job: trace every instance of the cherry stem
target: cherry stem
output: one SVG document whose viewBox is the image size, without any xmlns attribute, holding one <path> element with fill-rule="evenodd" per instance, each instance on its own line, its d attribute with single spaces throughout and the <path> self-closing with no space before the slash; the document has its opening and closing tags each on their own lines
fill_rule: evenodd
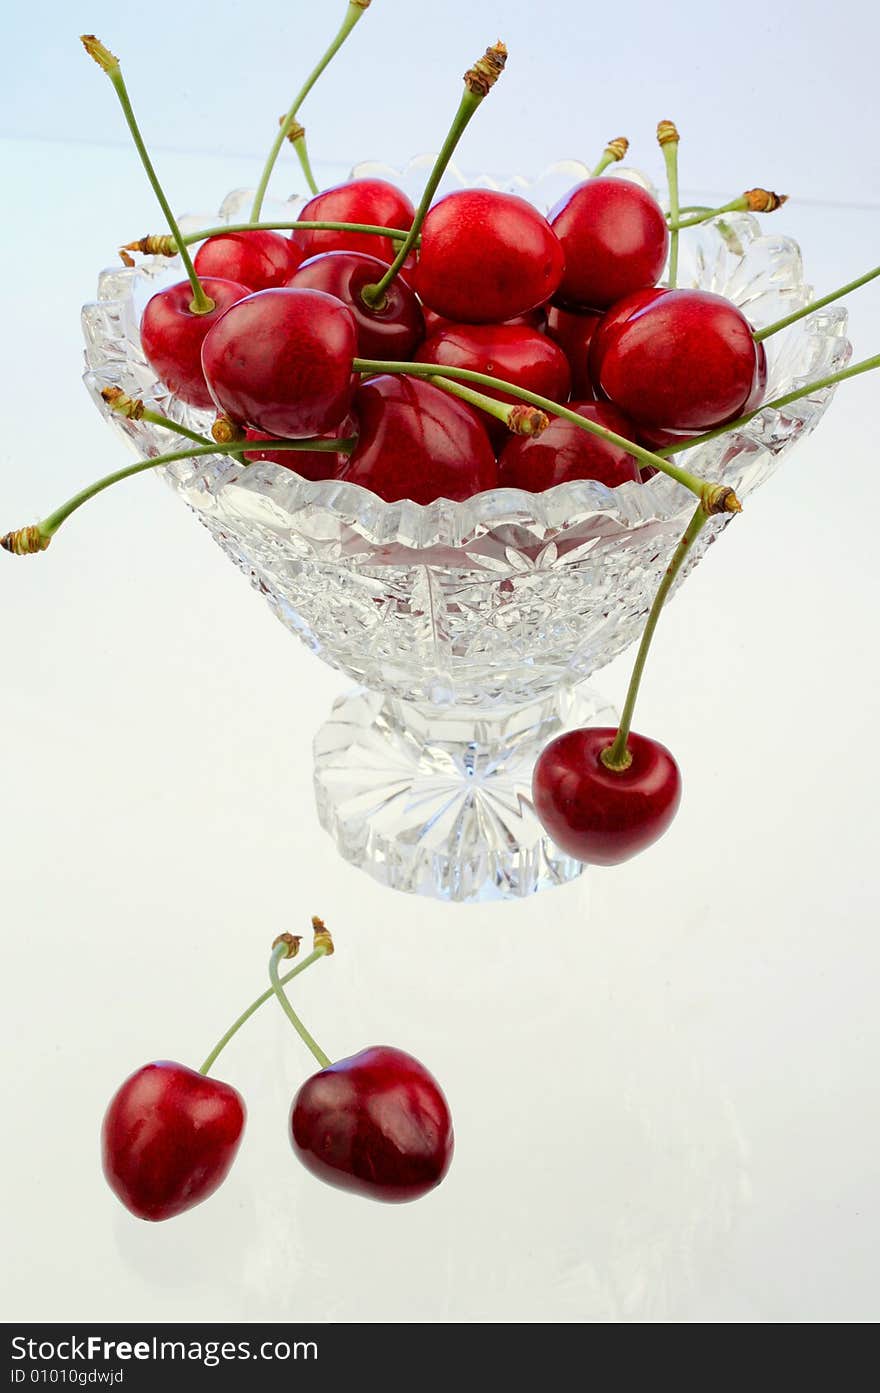
<svg viewBox="0 0 880 1393">
<path fill-rule="evenodd" d="M 229 1028 L 217 1043 L 200 1068 L 199 1073 L 207 1075 L 221 1052 L 241 1028 L 260 1007 L 273 998 L 276 990 L 271 986 L 257 997 Z M 320 948 L 315 950 L 279 980 L 281 987 L 304 971 L 320 958 L 326 955 L 326 949 Z"/>
<path fill-rule="evenodd" d="M 729 212 L 748 211 L 749 203 L 746 196 L 742 195 L 723 205 L 713 208 L 696 208 L 693 216 L 681 217 L 683 213 L 690 212 L 690 209 L 679 209 L 677 216 L 673 215 L 672 207 L 668 216 L 669 220 L 670 231 L 673 235 L 680 230 L 696 226 Z"/>
<path fill-rule="evenodd" d="M 145 171 L 165 217 L 181 258 L 193 291 L 190 309 L 193 314 L 207 314 L 215 308 L 214 302 L 206 293 L 196 272 L 178 225 L 156 174 L 140 132 L 129 98 L 118 60 L 101 46 L 101 56 L 97 56 L 92 46 L 85 40 L 93 37 L 87 35 L 83 41 L 88 51 L 107 74 L 115 90 L 132 137 Z"/>
<path fill-rule="evenodd" d="M 252 207 L 252 220 L 256 221 L 259 216 L 271 174 L 284 141 L 302 103 L 352 30 L 365 13 L 369 0 L 366 5 L 355 0 L 349 0 L 345 16 L 336 36 L 296 95 L 287 114 L 279 129 L 268 154 L 255 195 Z"/>
<path fill-rule="evenodd" d="M 794 323 L 866 284 L 880 276 L 880 266 L 872 269 L 856 279 L 767 326 L 753 335 L 756 342 L 761 342 Z"/>
<path fill-rule="evenodd" d="M 679 244 L 679 216 L 678 158 L 679 138 L 672 122 L 661 122 L 658 131 L 666 168 L 670 208 L 670 247 L 668 285 L 673 290 L 677 284 Z"/>
<path fill-rule="evenodd" d="M 374 235 L 399 240 L 405 239 L 407 234 L 404 230 L 377 225 L 326 220 L 296 220 L 276 222 L 246 222 L 222 225 L 198 231 L 187 236 L 183 240 L 188 245 L 228 233 L 256 230 L 312 230 L 345 231 Z"/>
<path fill-rule="evenodd" d="M 276 996 L 289 1021 L 322 1068 L 327 1068 L 332 1064 L 332 1060 L 324 1052 L 311 1035 L 295 1012 L 283 990 L 282 982 L 279 977 L 279 964 L 288 954 L 288 945 L 281 941 L 273 949 L 269 964 L 270 989 Z M 324 955 L 328 950 L 323 946 L 315 949 L 310 959 Z M 303 965 L 309 962 L 308 958 Z"/>
<path fill-rule="evenodd" d="M 600 159 L 591 172 L 590 178 L 595 178 L 601 176 L 605 169 L 614 163 L 622 160 L 627 152 L 629 145 L 627 138 L 623 137 L 617 137 L 606 146 Z"/>
<path fill-rule="evenodd" d="M 549 424 L 549 418 L 540 409 L 520 404 L 505 404 L 497 399 L 475 391 L 462 384 L 440 376 L 430 376 L 426 380 L 441 390 L 492 416 L 506 426 L 513 434 L 531 436 L 539 435 Z"/>
<path fill-rule="evenodd" d="M 504 380 L 471 370 L 448 367 L 444 365 L 354 358 L 353 371 L 364 373 L 387 373 L 438 378 L 445 377 L 502 391 L 551 415 L 559 416 L 586 431 L 622 448 L 644 465 L 658 469 L 684 486 L 701 499 L 701 504 L 709 514 L 718 511 L 739 511 L 733 492 L 701 479 L 685 470 L 670 466 L 669 461 L 558 403 Z"/>
<path fill-rule="evenodd" d="M 634 664 L 617 733 L 611 745 L 601 752 L 601 760 L 611 770 L 622 771 L 629 767 L 632 757 L 627 747 L 634 709 L 648 653 L 663 605 L 687 555 L 708 518 L 700 505 L 695 511 L 687 528 L 675 549 L 658 588 L 650 609 Z"/>
<path fill-rule="evenodd" d="M 297 156 L 308 187 L 312 195 L 318 195 L 319 189 L 312 170 L 304 132 L 293 141 L 293 146 Z"/>
<path fill-rule="evenodd" d="M 678 444 L 662 447 L 659 453 L 664 457 L 697 447 L 738 429 L 765 411 L 779 409 L 826 388 L 835 386 L 843 381 L 880 367 L 880 354 L 822 378 L 817 379 L 787 394 L 765 402 L 760 406 L 732 421 L 704 434 Z"/>
<path fill-rule="evenodd" d="M 468 124 L 503 69 L 506 58 L 506 49 L 499 43 L 465 75 L 465 89 L 455 116 L 428 179 L 411 227 L 390 266 L 378 283 L 365 286 L 360 293 L 366 307 L 379 310 L 384 306 L 386 291 L 397 275 L 415 243 L 432 202 L 434 194 L 457 146 Z M 479 70 L 484 73 L 487 62 L 493 72 L 490 78 L 481 82 Z"/>
<path fill-rule="evenodd" d="M 242 440 L 225 444 L 212 443 L 163 454 L 146 460 L 141 460 L 105 476 L 79 492 L 39 523 L 0 538 L 0 547 L 18 554 L 29 554 L 38 550 L 45 550 L 51 539 L 69 517 L 89 500 L 113 485 L 135 475 L 157 467 L 183 460 L 212 454 L 232 455 L 261 450 L 261 441 Z M 355 438 L 342 439 L 276 440 L 262 443 L 262 449 L 331 452 L 347 451 L 354 448 Z M 18 542 L 20 533 L 27 533 L 30 544 L 24 552 L 19 549 Z M 162 425 L 166 424 L 165 418 L 160 418 Z"/>
</svg>

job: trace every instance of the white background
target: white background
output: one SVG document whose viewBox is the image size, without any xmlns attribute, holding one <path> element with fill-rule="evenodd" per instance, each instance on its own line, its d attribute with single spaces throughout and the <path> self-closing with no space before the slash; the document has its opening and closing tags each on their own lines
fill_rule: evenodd
<svg viewBox="0 0 880 1393">
<path fill-rule="evenodd" d="M 669 836 L 644 858 L 517 906 L 453 907 L 392 895 L 343 863 L 317 825 L 311 798 L 311 737 L 345 682 L 300 648 L 168 491 L 144 477 L 84 509 L 43 557 L 0 562 L 0 811 L 5 1247 L 1 1311 L 6 1320 L 213 1320 L 864 1321 L 878 1318 L 878 953 L 876 383 L 868 376 L 842 388 L 823 423 L 725 534 L 664 618 L 635 723 L 673 748 L 685 774 L 686 800 Z M 304 113 L 316 161 L 403 157 L 437 145 L 466 65 L 500 33 L 512 50 L 509 72 L 466 136 L 463 166 L 532 172 L 558 154 L 593 158 L 610 135 L 629 134 L 636 161 L 660 173 L 652 132 L 659 116 L 678 120 L 685 191 L 729 194 L 759 182 L 794 194 L 776 225 L 801 241 L 810 280 L 825 290 L 876 262 L 880 208 L 874 68 L 879 23 L 858 5 L 647 6 L 377 1 Z M 0 454 L 0 530 L 40 517 L 86 480 L 120 465 L 120 448 L 83 393 L 78 312 L 119 241 L 161 227 L 107 82 L 78 50 L 77 29 L 92 28 L 122 56 L 135 104 L 175 207 L 211 207 L 233 186 L 252 183 L 276 119 L 345 7 L 217 3 L 150 21 L 114 4 L 25 6 L 14 19 L 3 109 L 5 384 Z M 228 1051 L 220 1072 L 248 1096 L 250 1128 L 232 1178 L 211 1202 L 170 1225 L 140 1225 L 117 1206 L 99 1174 L 96 1137 L 105 1102 L 127 1072 L 154 1056 L 197 1062 L 263 982 L 268 945 L 280 928 L 300 929 L 316 911 L 334 927 L 339 952 L 302 980 L 296 999 L 323 1046 L 337 1056 L 381 1040 L 413 1050 L 442 1078 L 455 1112 L 459 1148 L 448 1181 L 420 1205 L 385 1209 L 322 1188 L 296 1166 L 285 1137 L 285 1110 L 309 1063 L 279 1012 L 268 1007 Z M 880 291 L 872 285 L 850 305 L 857 357 L 880 349 Z M 597 680 L 619 702 L 630 664 L 624 656 Z M 279 193 L 299 183 L 286 151 Z"/>
</svg>

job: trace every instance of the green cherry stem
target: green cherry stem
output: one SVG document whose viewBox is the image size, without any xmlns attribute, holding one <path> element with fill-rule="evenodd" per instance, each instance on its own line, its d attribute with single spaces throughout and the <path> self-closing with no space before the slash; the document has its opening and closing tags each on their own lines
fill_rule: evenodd
<svg viewBox="0 0 880 1393">
<path fill-rule="evenodd" d="M 880 354 L 824 377 L 814 380 L 802 387 L 777 398 L 765 402 L 755 409 L 726 424 L 679 444 L 662 447 L 658 453 L 664 457 L 694 448 L 734 431 L 747 424 L 764 411 L 779 409 L 826 388 L 835 386 L 844 381 L 880 367 Z"/>
<path fill-rule="evenodd" d="M 370 4 L 370 0 L 350 0 L 342 23 L 335 37 L 296 95 L 279 129 L 266 160 L 255 195 L 252 207 L 252 221 L 256 221 L 259 217 L 269 180 L 283 143 L 302 103 Z"/>
<path fill-rule="evenodd" d="M 788 197 L 760 187 L 756 187 L 720 206 L 713 208 L 695 206 L 679 209 L 679 218 L 673 218 L 671 212 L 667 215 L 672 232 L 700 225 L 726 213 L 746 211 L 765 214 L 775 211 L 787 201 Z M 693 216 L 683 217 L 683 213 L 693 213 Z"/>
<path fill-rule="evenodd" d="M 319 1046 L 293 1009 L 283 989 L 282 981 L 279 976 L 279 964 L 288 954 L 288 943 L 281 941 L 274 946 L 269 963 L 269 974 L 271 985 L 271 990 L 277 998 L 288 1019 L 304 1043 L 318 1062 L 322 1069 L 330 1066 L 332 1061 Z M 325 947 L 319 946 L 310 957 L 323 956 L 329 950 Z"/>
<path fill-rule="evenodd" d="M 866 284 L 880 276 L 880 265 L 870 270 L 856 279 L 808 304 L 788 315 L 772 323 L 763 329 L 754 333 L 755 342 L 760 342 L 829 304 Z"/>
<path fill-rule="evenodd" d="M 377 374 L 391 373 L 432 378 L 446 378 L 502 391 L 552 416 L 559 416 L 592 434 L 620 447 L 644 465 L 658 469 L 687 488 L 701 500 L 701 505 L 709 515 L 723 511 L 739 511 L 739 505 L 731 489 L 702 480 L 688 471 L 672 466 L 667 459 L 602 426 L 579 415 L 565 406 L 501 379 L 471 370 L 455 368 L 434 364 L 355 358 L 353 364 L 354 372 Z"/>
<path fill-rule="evenodd" d="M 117 483 L 140 473 L 182 460 L 210 455 L 240 455 L 260 448 L 259 442 L 243 440 L 225 444 L 211 443 L 171 452 L 137 462 L 107 475 L 83 489 L 39 523 L 24 527 L 0 537 L 0 548 L 17 555 L 27 555 L 46 550 L 55 534 L 71 515 L 98 494 Z M 354 448 L 355 438 L 344 439 L 276 440 L 271 441 L 271 450 L 304 450 L 322 452 L 345 452 Z M 162 424 L 166 424 L 165 418 L 160 418 Z"/>
<path fill-rule="evenodd" d="M 147 176 L 166 219 L 193 291 L 190 309 L 195 314 L 209 313 L 214 307 L 214 302 L 206 293 L 196 272 L 178 225 L 154 169 L 136 121 L 118 60 L 94 35 L 85 35 L 80 38 L 86 50 L 108 76 L 115 90 L 131 134 Z"/>
<path fill-rule="evenodd" d="M 666 168 L 670 207 L 670 251 L 668 285 L 670 289 L 674 289 L 677 283 L 679 240 L 679 215 L 678 160 L 679 134 L 673 121 L 663 120 L 657 126 L 657 138 L 662 150 Z"/>
<path fill-rule="evenodd" d="M 415 243 L 437 188 L 455 149 L 472 117 L 497 80 L 504 68 L 507 56 L 506 47 L 500 42 L 486 50 L 485 55 L 464 75 L 465 90 L 454 118 L 428 179 L 412 225 L 388 270 L 377 283 L 365 286 L 361 292 L 365 304 L 370 308 L 380 310 L 385 302 L 386 291 L 400 270 Z"/>
<path fill-rule="evenodd" d="M 632 757 L 627 746 L 636 701 L 648 653 L 663 605 L 687 555 L 708 518 L 702 507 L 698 505 L 684 534 L 677 545 L 654 597 L 635 660 L 617 733 L 613 742 L 600 756 L 603 762 L 609 769 L 621 771 L 629 767 Z"/>
<path fill-rule="evenodd" d="M 246 1010 L 238 1017 L 216 1044 L 199 1069 L 200 1074 L 207 1075 L 221 1052 L 242 1027 L 256 1012 L 260 1007 L 273 998 L 275 991 L 274 987 L 270 986 L 248 1006 Z M 318 948 L 311 953 L 300 963 L 279 979 L 279 985 L 283 986 L 308 968 L 326 954 L 326 948 Z"/>
<path fill-rule="evenodd" d="M 391 228 L 377 225 L 326 220 L 296 220 L 280 222 L 254 222 L 227 224 L 200 230 L 187 236 L 184 241 L 188 245 L 216 236 L 230 233 L 254 230 L 313 230 L 346 231 L 375 235 L 403 241 L 408 233 L 398 228 Z M 135 244 L 130 249 L 139 249 Z"/>
<path fill-rule="evenodd" d="M 542 433 L 550 424 L 549 416 L 538 408 L 521 403 L 510 405 L 471 389 L 462 384 L 440 376 L 430 376 L 426 380 L 436 387 L 497 419 L 514 434 L 532 437 Z"/>
<path fill-rule="evenodd" d="M 140 398 L 133 398 L 118 387 L 108 387 L 101 390 L 101 396 L 113 413 L 129 420 L 142 420 L 169 430 L 200 445 L 210 445 L 211 441 L 206 437 L 147 407 Z"/>
<path fill-rule="evenodd" d="M 591 172 L 591 178 L 599 177 L 610 164 L 623 160 L 629 147 L 629 140 L 625 137 L 617 137 L 610 141 L 604 150 L 602 156 Z"/>
<path fill-rule="evenodd" d="M 304 129 L 299 126 L 299 133 L 291 142 L 295 151 L 308 187 L 312 195 L 316 195 L 320 191 L 312 169 Z"/>
</svg>

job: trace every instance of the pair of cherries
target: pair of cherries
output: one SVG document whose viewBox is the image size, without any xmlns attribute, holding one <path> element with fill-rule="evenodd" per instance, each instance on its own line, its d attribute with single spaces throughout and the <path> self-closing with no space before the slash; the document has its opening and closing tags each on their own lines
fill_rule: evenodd
<svg viewBox="0 0 880 1393">
<path fill-rule="evenodd" d="M 332 1186 L 387 1203 L 419 1199 L 442 1181 L 452 1160 L 454 1137 L 449 1107 L 438 1083 L 420 1062 L 401 1049 L 375 1045 L 327 1065 L 306 1080 L 295 1095 L 289 1115 L 289 1135 L 294 1152 L 311 1173 Z M 234 1086 L 208 1075 L 207 1070 L 222 1046 L 270 994 L 265 994 L 239 1019 L 200 1071 L 168 1060 L 149 1063 L 132 1074 L 115 1093 L 104 1116 L 101 1141 L 104 1174 L 112 1190 L 131 1213 L 144 1220 L 159 1221 L 174 1217 L 207 1199 L 226 1178 L 238 1153 L 246 1122 L 245 1100 Z"/>
<path fill-rule="evenodd" d="M 644 189 L 626 180 L 593 178 L 575 188 L 546 220 L 524 200 L 489 190 L 465 190 L 442 197 L 425 216 L 419 247 L 376 304 L 367 293 L 384 275 L 395 246 L 390 238 L 350 231 L 295 229 L 289 238 L 261 229 L 222 234 L 204 242 L 194 262 L 216 307 L 207 314 L 193 314 L 188 281 L 160 293 L 148 304 L 141 327 L 144 352 L 165 384 L 196 405 L 213 405 L 266 446 L 249 457 L 271 459 L 311 478 L 342 477 L 370 489 L 389 501 L 405 497 L 424 504 L 440 496 L 458 500 L 498 485 L 540 491 L 573 478 L 594 478 L 610 486 L 643 477 L 627 451 L 556 417 L 540 438 L 509 437 L 503 425 L 425 382 L 379 373 L 359 386 L 352 374 L 353 359 L 393 360 L 475 370 L 562 403 L 613 432 L 641 444 L 660 445 L 731 419 L 756 404 L 766 380 L 763 353 L 740 310 L 717 295 L 655 287 L 667 254 L 668 234 L 662 210 Z M 302 219 L 365 222 L 406 231 L 415 212 L 405 195 L 383 180 L 363 178 L 321 193 L 302 209 Z M 352 453 L 271 452 L 271 437 L 298 439 L 354 433 L 359 437 Z M 486 393 L 508 403 L 516 399 L 501 388 Z"/>
</svg>

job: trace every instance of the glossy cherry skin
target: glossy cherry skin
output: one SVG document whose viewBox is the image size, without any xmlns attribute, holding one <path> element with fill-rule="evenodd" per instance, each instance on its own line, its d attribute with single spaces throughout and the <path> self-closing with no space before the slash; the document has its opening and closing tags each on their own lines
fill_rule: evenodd
<svg viewBox="0 0 880 1393">
<path fill-rule="evenodd" d="M 352 363 L 357 347 L 356 326 L 351 312 L 336 298 L 316 290 L 282 287 L 258 292 L 235 304 L 206 337 L 202 351 L 203 370 L 215 405 L 235 422 L 279 436 L 296 439 L 329 434 L 349 412 L 355 383 L 352 377 Z"/>
<path fill-rule="evenodd" d="M 762 389 L 766 372 L 749 324 L 742 312 L 726 298 L 702 290 L 669 290 L 637 308 L 610 330 L 603 325 L 596 333 L 590 359 L 599 390 L 637 423 L 656 431 L 699 432 L 737 417 Z"/>
<path fill-rule="evenodd" d="M 237 1154 L 246 1119 L 245 1105 L 239 1093 L 229 1085 L 177 1063 L 162 1061 L 143 1066 L 125 1081 L 111 1100 L 104 1118 L 101 1143 L 104 1174 L 112 1190 L 131 1213 L 144 1220 L 157 1221 L 173 1217 L 207 1199 L 225 1179 Z"/>
<path fill-rule="evenodd" d="M 422 310 L 426 331 L 426 337 L 431 337 L 440 330 L 452 326 L 455 322 L 438 314 L 427 306 L 423 305 Z M 507 324 L 522 325 L 538 329 L 543 329 L 545 322 L 544 306 L 540 306 L 532 310 L 503 322 Z"/>
<path fill-rule="evenodd" d="M 632 292 L 655 284 L 663 270 L 668 251 L 669 235 L 663 211 L 657 201 L 640 186 L 621 178 L 591 178 L 571 190 L 552 210 L 548 219 L 564 250 L 566 268 L 557 292 L 557 302 L 572 308 L 604 309 Z"/>
<path fill-rule="evenodd" d="M 302 259 L 302 253 L 288 238 L 269 230 L 253 229 L 248 231 L 224 233 L 210 238 L 202 244 L 195 258 L 194 265 L 199 276 L 217 276 L 226 278 L 247 286 L 252 292 L 285 284 Z"/>
<path fill-rule="evenodd" d="M 547 310 L 546 321 L 546 333 L 564 352 L 568 361 L 571 374 L 571 395 L 580 400 L 595 399 L 597 395 L 589 369 L 589 352 L 591 341 L 602 316 L 596 311 L 567 311 L 557 306 L 550 305 Z"/>
<path fill-rule="evenodd" d="M 364 288 L 379 281 L 387 269 L 387 265 L 376 257 L 357 252 L 338 251 L 315 256 L 304 262 L 287 283 L 293 287 L 304 287 L 323 291 L 341 300 L 353 314 L 357 329 L 358 352 L 361 357 L 397 360 L 409 359 L 425 334 L 424 318 L 418 300 L 401 273 L 389 286 L 382 309 L 374 309 L 366 304 L 361 294 Z"/>
<path fill-rule="evenodd" d="M 157 293 L 148 301 L 142 316 L 140 330 L 142 349 L 147 360 L 159 379 L 184 402 L 200 408 L 209 408 L 212 404 L 201 361 L 201 352 L 205 337 L 229 307 L 251 293 L 247 286 L 223 279 L 209 278 L 202 281 L 206 293 L 215 303 L 215 308 L 206 314 L 194 314 L 191 309 L 193 294 L 189 280 L 177 283 Z"/>
<path fill-rule="evenodd" d="M 530 438 L 511 436 L 499 457 L 499 486 L 518 488 L 537 493 L 575 479 L 593 479 L 612 488 L 626 482 L 642 482 L 637 461 L 621 447 L 589 434 L 565 419 L 556 417 L 541 435 Z M 570 402 L 569 409 L 630 440 L 636 441 L 635 427 L 621 413 L 607 403 L 587 402 Z"/>
<path fill-rule="evenodd" d="M 297 450 L 293 451 L 273 450 L 270 445 L 278 438 L 265 432 L 247 429 L 246 438 L 257 442 L 267 442 L 268 447 L 245 451 L 244 458 L 250 462 L 267 461 L 277 464 L 310 481 L 333 479 L 347 465 L 348 457 L 347 452 Z M 352 418 L 346 418 L 327 438 L 341 438 L 355 435 L 357 430 L 356 424 Z"/>
<path fill-rule="evenodd" d="M 500 324 L 453 324 L 439 330 L 421 346 L 415 356 L 417 361 L 470 370 L 501 378 L 515 385 L 560 403 L 567 401 L 571 386 L 571 376 L 567 358 L 555 343 L 537 330 L 524 325 Z M 506 425 L 485 413 L 483 420 L 492 439 L 506 440 L 508 434 Z M 481 385 L 477 390 L 506 404 L 517 402 L 517 397 Z"/>
<path fill-rule="evenodd" d="M 525 313 L 545 303 L 557 289 L 564 269 L 563 249 L 545 218 L 522 198 L 482 188 L 451 192 L 431 207 L 423 223 L 419 261 L 414 284 L 421 299 L 440 316 L 461 323 L 499 323 Z"/>
<path fill-rule="evenodd" d="M 289 1119 L 293 1149 L 307 1168 L 325 1183 L 380 1201 L 398 1203 L 418 1199 L 440 1183 L 449 1169 L 454 1149 L 454 1135 L 448 1104 L 436 1080 L 414 1057 L 393 1047 L 375 1046 L 334 1063 L 308 1079 L 295 1095 Z"/>
<path fill-rule="evenodd" d="M 497 469 L 491 442 L 475 411 L 460 401 L 428 383 L 395 375 L 382 375 L 365 381 L 355 396 L 354 411 L 359 423 L 358 444 L 340 477 L 370 490 L 389 502 L 406 498 L 425 505 L 441 497 L 459 502 L 496 485 Z"/>
<path fill-rule="evenodd" d="M 652 739 L 630 732 L 627 744 L 633 761 L 626 771 L 608 770 L 600 756 L 612 743 L 617 729 L 594 727 L 569 731 L 556 738 L 543 750 L 534 768 L 532 792 L 535 809 L 546 832 L 564 852 L 586 863 L 606 866 L 621 863 L 649 846 L 666 831 L 680 804 L 681 778 L 677 764 L 668 749 Z"/>
<path fill-rule="evenodd" d="M 415 215 L 414 205 L 404 192 L 388 181 L 374 178 L 360 178 L 326 189 L 311 199 L 297 214 L 297 220 L 355 222 L 409 231 Z M 338 250 L 358 251 L 380 258 L 387 264 L 394 260 L 399 244 L 392 239 L 364 233 L 294 229 L 290 238 L 301 250 L 304 257 L 309 258 L 321 253 Z"/>
</svg>

